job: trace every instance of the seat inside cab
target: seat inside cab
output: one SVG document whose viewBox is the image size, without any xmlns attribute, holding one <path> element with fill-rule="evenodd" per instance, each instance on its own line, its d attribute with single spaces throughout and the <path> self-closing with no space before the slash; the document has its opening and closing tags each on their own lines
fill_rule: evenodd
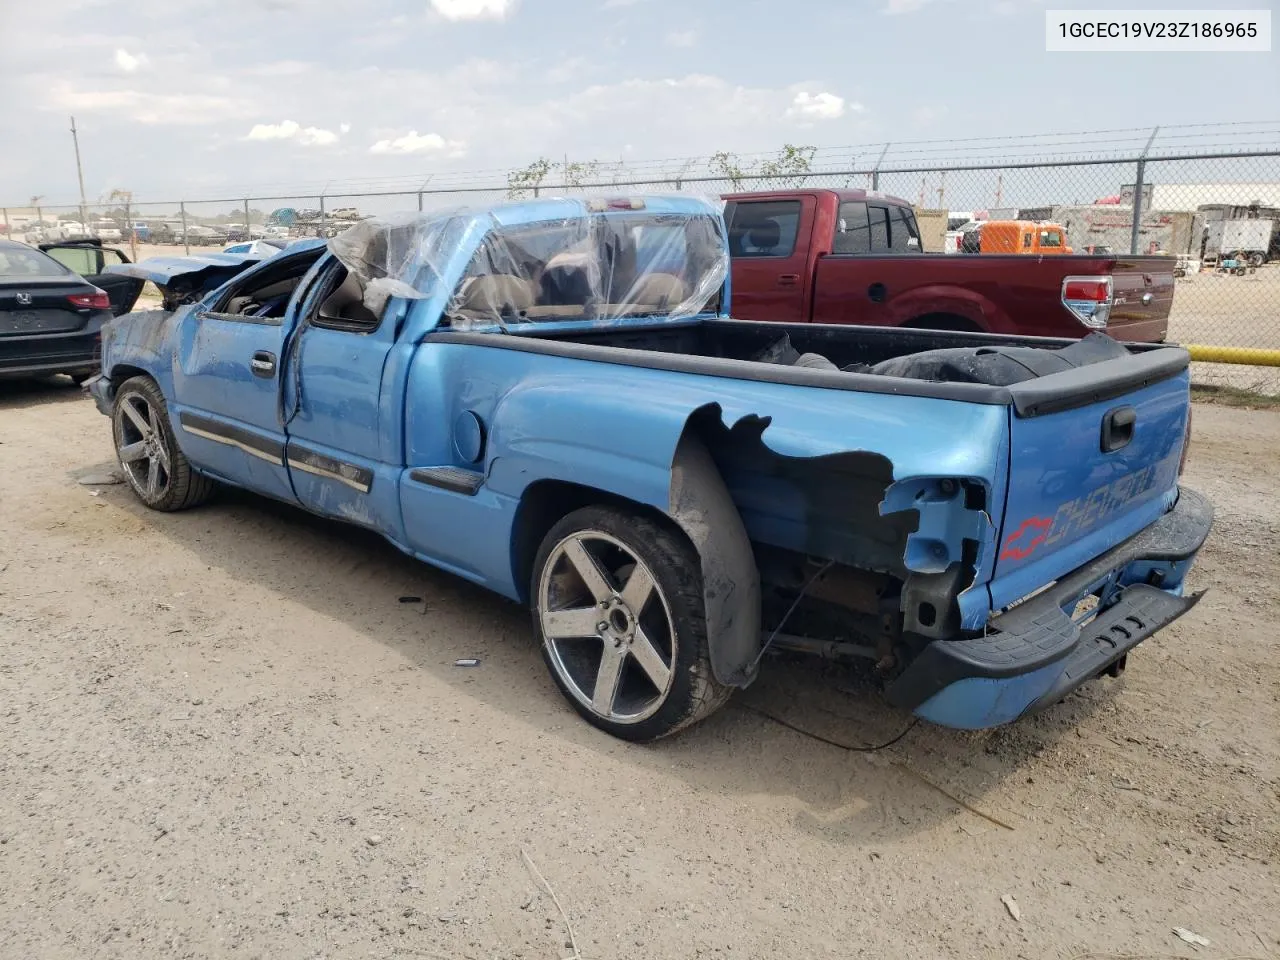
<svg viewBox="0 0 1280 960">
<path fill-rule="evenodd" d="M 376 327 L 380 317 L 364 303 L 365 285 L 359 277 L 344 267 L 340 267 L 344 277 L 322 302 L 317 312 L 318 319 L 331 326 L 348 326 L 364 328 Z"/>
<path fill-rule="evenodd" d="M 636 316 L 665 313 L 686 301 L 691 291 L 685 280 L 672 272 L 636 270 L 634 244 L 622 243 L 602 251 L 592 248 L 563 250 L 542 261 L 532 256 L 507 256 L 494 272 L 483 272 L 486 265 L 478 258 L 460 285 L 446 314 L 454 325 L 471 325 L 479 323 Z"/>
</svg>

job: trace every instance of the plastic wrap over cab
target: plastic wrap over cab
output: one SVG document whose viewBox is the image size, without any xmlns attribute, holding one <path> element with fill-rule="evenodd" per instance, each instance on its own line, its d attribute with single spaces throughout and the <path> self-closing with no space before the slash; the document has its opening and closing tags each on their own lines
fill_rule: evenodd
<svg viewBox="0 0 1280 960">
<path fill-rule="evenodd" d="M 406 214 L 365 220 L 330 241 L 331 252 L 364 283 L 368 294 L 422 298 L 434 295 L 439 282 L 450 284 L 442 322 L 456 329 L 581 320 L 593 323 L 648 316 L 682 320 L 717 308 L 730 266 L 718 202 L 684 197 L 677 212 L 659 198 L 651 206 L 643 197 L 619 201 L 576 198 L 506 204 L 482 210 Z M 469 252 L 465 264 L 455 263 L 460 251 Z"/>
</svg>

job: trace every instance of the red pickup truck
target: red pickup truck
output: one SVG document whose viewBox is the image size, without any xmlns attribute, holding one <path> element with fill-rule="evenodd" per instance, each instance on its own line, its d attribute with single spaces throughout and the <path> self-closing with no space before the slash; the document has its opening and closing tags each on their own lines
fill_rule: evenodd
<svg viewBox="0 0 1280 960">
<path fill-rule="evenodd" d="M 924 253 L 914 213 L 906 201 L 869 191 L 816 189 L 731 194 L 724 197 L 732 265 L 732 312 L 736 318 L 765 321 L 902 326 L 1040 336 L 1078 338 L 1099 329 L 1123 341 L 1163 342 L 1173 297 L 1175 257 L 1118 255 L 952 255 Z"/>
</svg>

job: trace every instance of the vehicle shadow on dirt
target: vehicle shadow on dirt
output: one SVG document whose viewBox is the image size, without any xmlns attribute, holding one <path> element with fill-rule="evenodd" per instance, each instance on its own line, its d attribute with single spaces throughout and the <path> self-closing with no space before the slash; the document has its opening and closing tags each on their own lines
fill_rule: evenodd
<svg viewBox="0 0 1280 960">
<path fill-rule="evenodd" d="M 913 722 L 912 717 L 885 704 L 871 678 L 859 670 L 808 659 L 777 658 L 767 664 L 760 679 L 711 718 L 669 740 L 645 746 L 626 744 L 591 728 L 571 711 L 552 683 L 532 638 L 528 611 L 477 586 L 404 555 L 377 534 L 246 493 L 222 489 L 213 503 L 189 513 L 161 514 L 146 510 L 123 484 L 102 488 L 101 498 L 233 578 L 271 590 L 388 647 L 437 678 L 551 737 L 660 774 L 678 776 L 694 787 L 723 796 L 766 797 L 788 811 L 798 828 L 833 842 L 868 845 L 932 829 L 981 836 L 1019 829 L 1031 812 L 1008 809 L 995 795 L 1009 795 L 1027 776 L 1028 761 L 1076 728 L 1115 694 L 1116 684 L 1099 687 L 1013 727 L 978 733 L 955 732 L 920 721 L 899 743 L 880 752 L 855 753 L 818 741 L 765 715 L 851 747 L 888 742 Z M 115 468 L 104 462 L 72 471 L 71 479 Z M 454 665 L 460 657 L 480 658 L 479 670 Z"/>
<path fill-rule="evenodd" d="M 0 410 L 21 409 L 54 403 L 77 402 L 86 402 L 85 392 L 68 377 L 62 375 L 38 379 L 0 379 Z"/>
</svg>

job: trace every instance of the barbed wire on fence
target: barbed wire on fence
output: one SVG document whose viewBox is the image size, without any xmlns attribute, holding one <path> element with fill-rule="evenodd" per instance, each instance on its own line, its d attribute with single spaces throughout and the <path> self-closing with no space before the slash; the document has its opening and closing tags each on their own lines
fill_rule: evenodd
<svg viewBox="0 0 1280 960">
<path fill-rule="evenodd" d="M 353 196 L 380 193 L 410 194 L 490 188 L 507 183 L 509 176 L 542 164 L 554 172 L 565 166 L 576 175 L 562 178 L 563 182 L 590 181 L 592 185 L 616 185 L 709 178 L 722 171 L 725 156 L 747 171 L 778 160 L 789 149 L 808 152 L 807 173 L 864 173 L 872 169 L 938 169 L 963 165 L 1133 162 L 1145 148 L 1149 158 L 1192 153 L 1280 152 L 1280 120 L 1171 125 L 1004 136 L 900 140 L 836 146 L 790 145 L 771 151 L 718 151 L 703 155 L 634 160 L 598 158 L 537 158 L 523 166 L 306 181 L 230 185 L 219 192 L 228 199 L 286 196 Z M 49 208 L 79 206 L 76 200 L 45 203 Z M 1211 141 L 1213 150 L 1200 149 Z M 22 206 L 15 197 L 10 207 Z"/>
</svg>

